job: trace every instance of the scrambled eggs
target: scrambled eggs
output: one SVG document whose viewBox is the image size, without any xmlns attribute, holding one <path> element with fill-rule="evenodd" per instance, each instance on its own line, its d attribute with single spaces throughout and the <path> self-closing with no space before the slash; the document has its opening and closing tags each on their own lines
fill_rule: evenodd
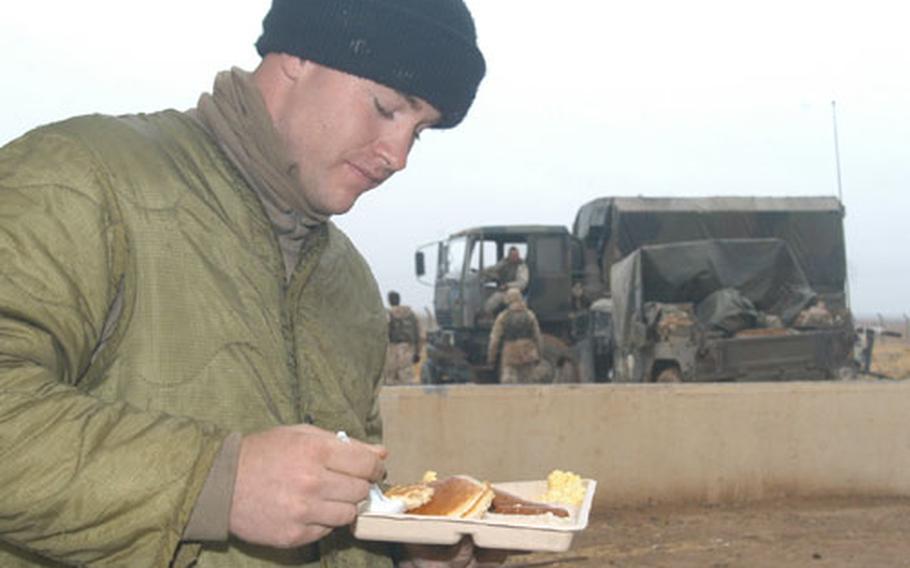
<svg viewBox="0 0 910 568">
<path fill-rule="evenodd" d="M 552 503 L 562 503 L 574 505 L 580 505 L 584 499 L 586 491 L 581 477 L 569 471 L 554 470 L 547 476 L 547 492 L 539 500 Z"/>
</svg>

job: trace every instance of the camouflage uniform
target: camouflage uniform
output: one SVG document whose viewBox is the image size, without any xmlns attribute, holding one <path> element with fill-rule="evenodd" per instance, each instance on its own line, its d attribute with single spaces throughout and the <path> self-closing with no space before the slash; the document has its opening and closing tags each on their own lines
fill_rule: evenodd
<svg viewBox="0 0 910 568">
<path fill-rule="evenodd" d="M 526 263 L 520 259 L 516 262 L 511 261 L 509 257 L 505 257 L 496 264 L 484 271 L 484 276 L 497 282 L 507 290 L 497 290 L 490 295 L 484 303 L 484 309 L 488 314 L 492 314 L 503 304 L 507 302 L 505 295 L 508 289 L 516 289 L 523 293 L 529 282 L 529 271 Z"/>
<path fill-rule="evenodd" d="M 389 341 L 384 372 L 384 383 L 390 385 L 415 384 L 419 382 L 418 377 L 414 370 L 414 364 L 420 352 L 420 336 L 419 325 L 415 313 L 407 306 L 397 305 L 388 309 Z"/>
<path fill-rule="evenodd" d="M 502 352 L 500 357 L 500 383 L 509 384 L 543 382 L 544 374 L 539 371 L 542 349 L 542 337 L 537 319 L 533 312 L 526 307 L 517 288 L 511 288 L 505 294 L 509 307 L 498 315 L 492 327 L 488 351 L 488 364 L 494 365 L 502 345 Z"/>
</svg>

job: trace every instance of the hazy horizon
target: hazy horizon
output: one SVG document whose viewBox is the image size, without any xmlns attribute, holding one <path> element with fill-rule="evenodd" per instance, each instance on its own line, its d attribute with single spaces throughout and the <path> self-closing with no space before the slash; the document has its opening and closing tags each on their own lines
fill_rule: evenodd
<svg viewBox="0 0 910 568">
<path fill-rule="evenodd" d="M 431 290 L 415 282 L 412 257 L 416 247 L 468 226 L 495 224 L 558 224 L 570 227 L 579 206 L 600 196 L 838 195 L 831 101 L 836 101 L 851 306 L 857 314 L 901 315 L 910 312 L 910 264 L 903 260 L 910 190 L 910 50 L 903 13 L 897 3 L 872 0 L 866 3 L 770 0 L 760 3 L 646 1 L 620 4 L 570 0 L 557 4 L 532 0 L 469 1 L 489 70 L 464 125 L 447 132 L 427 132 L 412 153 L 408 169 L 361 199 L 350 214 L 335 218 L 372 265 L 383 294 L 391 288 L 400 291 L 405 304 L 431 306 Z M 108 0 L 61 4 L 17 3 L 0 20 L 0 50 L 6 77 L 0 126 L 0 145 L 38 125 L 89 112 L 117 114 L 193 107 L 200 93 L 210 90 L 215 73 L 234 65 L 251 70 L 259 60 L 253 48 L 269 1 L 254 0 L 230 6 L 209 0 L 134 5 Z"/>
</svg>

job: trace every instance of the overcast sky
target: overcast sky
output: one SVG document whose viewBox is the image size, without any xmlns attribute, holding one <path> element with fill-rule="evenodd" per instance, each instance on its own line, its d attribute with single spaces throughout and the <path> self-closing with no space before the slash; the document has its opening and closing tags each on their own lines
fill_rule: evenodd
<svg viewBox="0 0 910 568">
<path fill-rule="evenodd" d="M 469 226 L 512 223 L 571 224 L 580 205 L 599 196 L 838 195 L 831 101 L 836 101 L 852 307 L 859 314 L 910 314 L 910 51 L 905 15 L 900 1 L 737 1 L 469 0 L 489 70 L 466 122 L 454 131 L 426 133 L 413 152 L 409 168 L 361 200 L 352 212 L 337 219 L 370 261 L 382 290 L 401 290 L 405 302 L 419 307 L 431 305 L 431 290 L 416 283 L 413 272 L 414 247 Z M 0 145 L 35 126 L 79 114 L 95 112 L 115 114 L 194 106 L 200 92 L 209 90 L 215 73 L 234 65 L 251 70 L 258 60 L 253 47 L 269 0 L 128 2 L 108 0 L 83 0 L 79 2 L 17 2 L 7 6 L 0 21 L 0 66 L 3 70 Z"/>
</svg>

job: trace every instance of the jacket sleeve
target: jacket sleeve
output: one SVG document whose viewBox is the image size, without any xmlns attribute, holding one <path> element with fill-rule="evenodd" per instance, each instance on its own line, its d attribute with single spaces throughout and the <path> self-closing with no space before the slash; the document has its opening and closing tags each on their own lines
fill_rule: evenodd
<svg viewBox="0 0 910 568">
<path fill-rule="evenodd" d="M 144 411 L 114 400 L 104 401 L 85 393 L 80 382 L 91 365 L 106 314 L 115 294 L 123 266 L 118 266 L 118 249 L 125 254 L 126 237 L 110 191 L 111 180 L 85 145 L 43 128 L 0 149 L 0 432 L 0 556 L 18 548 L 74 564 L 148 566 L 167 566 L 175 551 L 197 495 L 226 434 L 191 419 Z"/>
<path fill-rule="evenodd" d="M 498 280 L 500 272 L 508 259 L 505 257 L 493 265 L 492 265 L 483 269 L 480 274 L 484 279 L 488 281 L 493 280 Z"/>
<path fill-rule="evenodd" d="M 524 291 L 528 284 L 529 280 L 529 270 L 526 263 L 522 262 L 518 267 L 516 271 L 516 276 L 514 281 L 507 283 L 507 287 L 513 288 L 517 288 L 522 291 Z"/>
</svg>

